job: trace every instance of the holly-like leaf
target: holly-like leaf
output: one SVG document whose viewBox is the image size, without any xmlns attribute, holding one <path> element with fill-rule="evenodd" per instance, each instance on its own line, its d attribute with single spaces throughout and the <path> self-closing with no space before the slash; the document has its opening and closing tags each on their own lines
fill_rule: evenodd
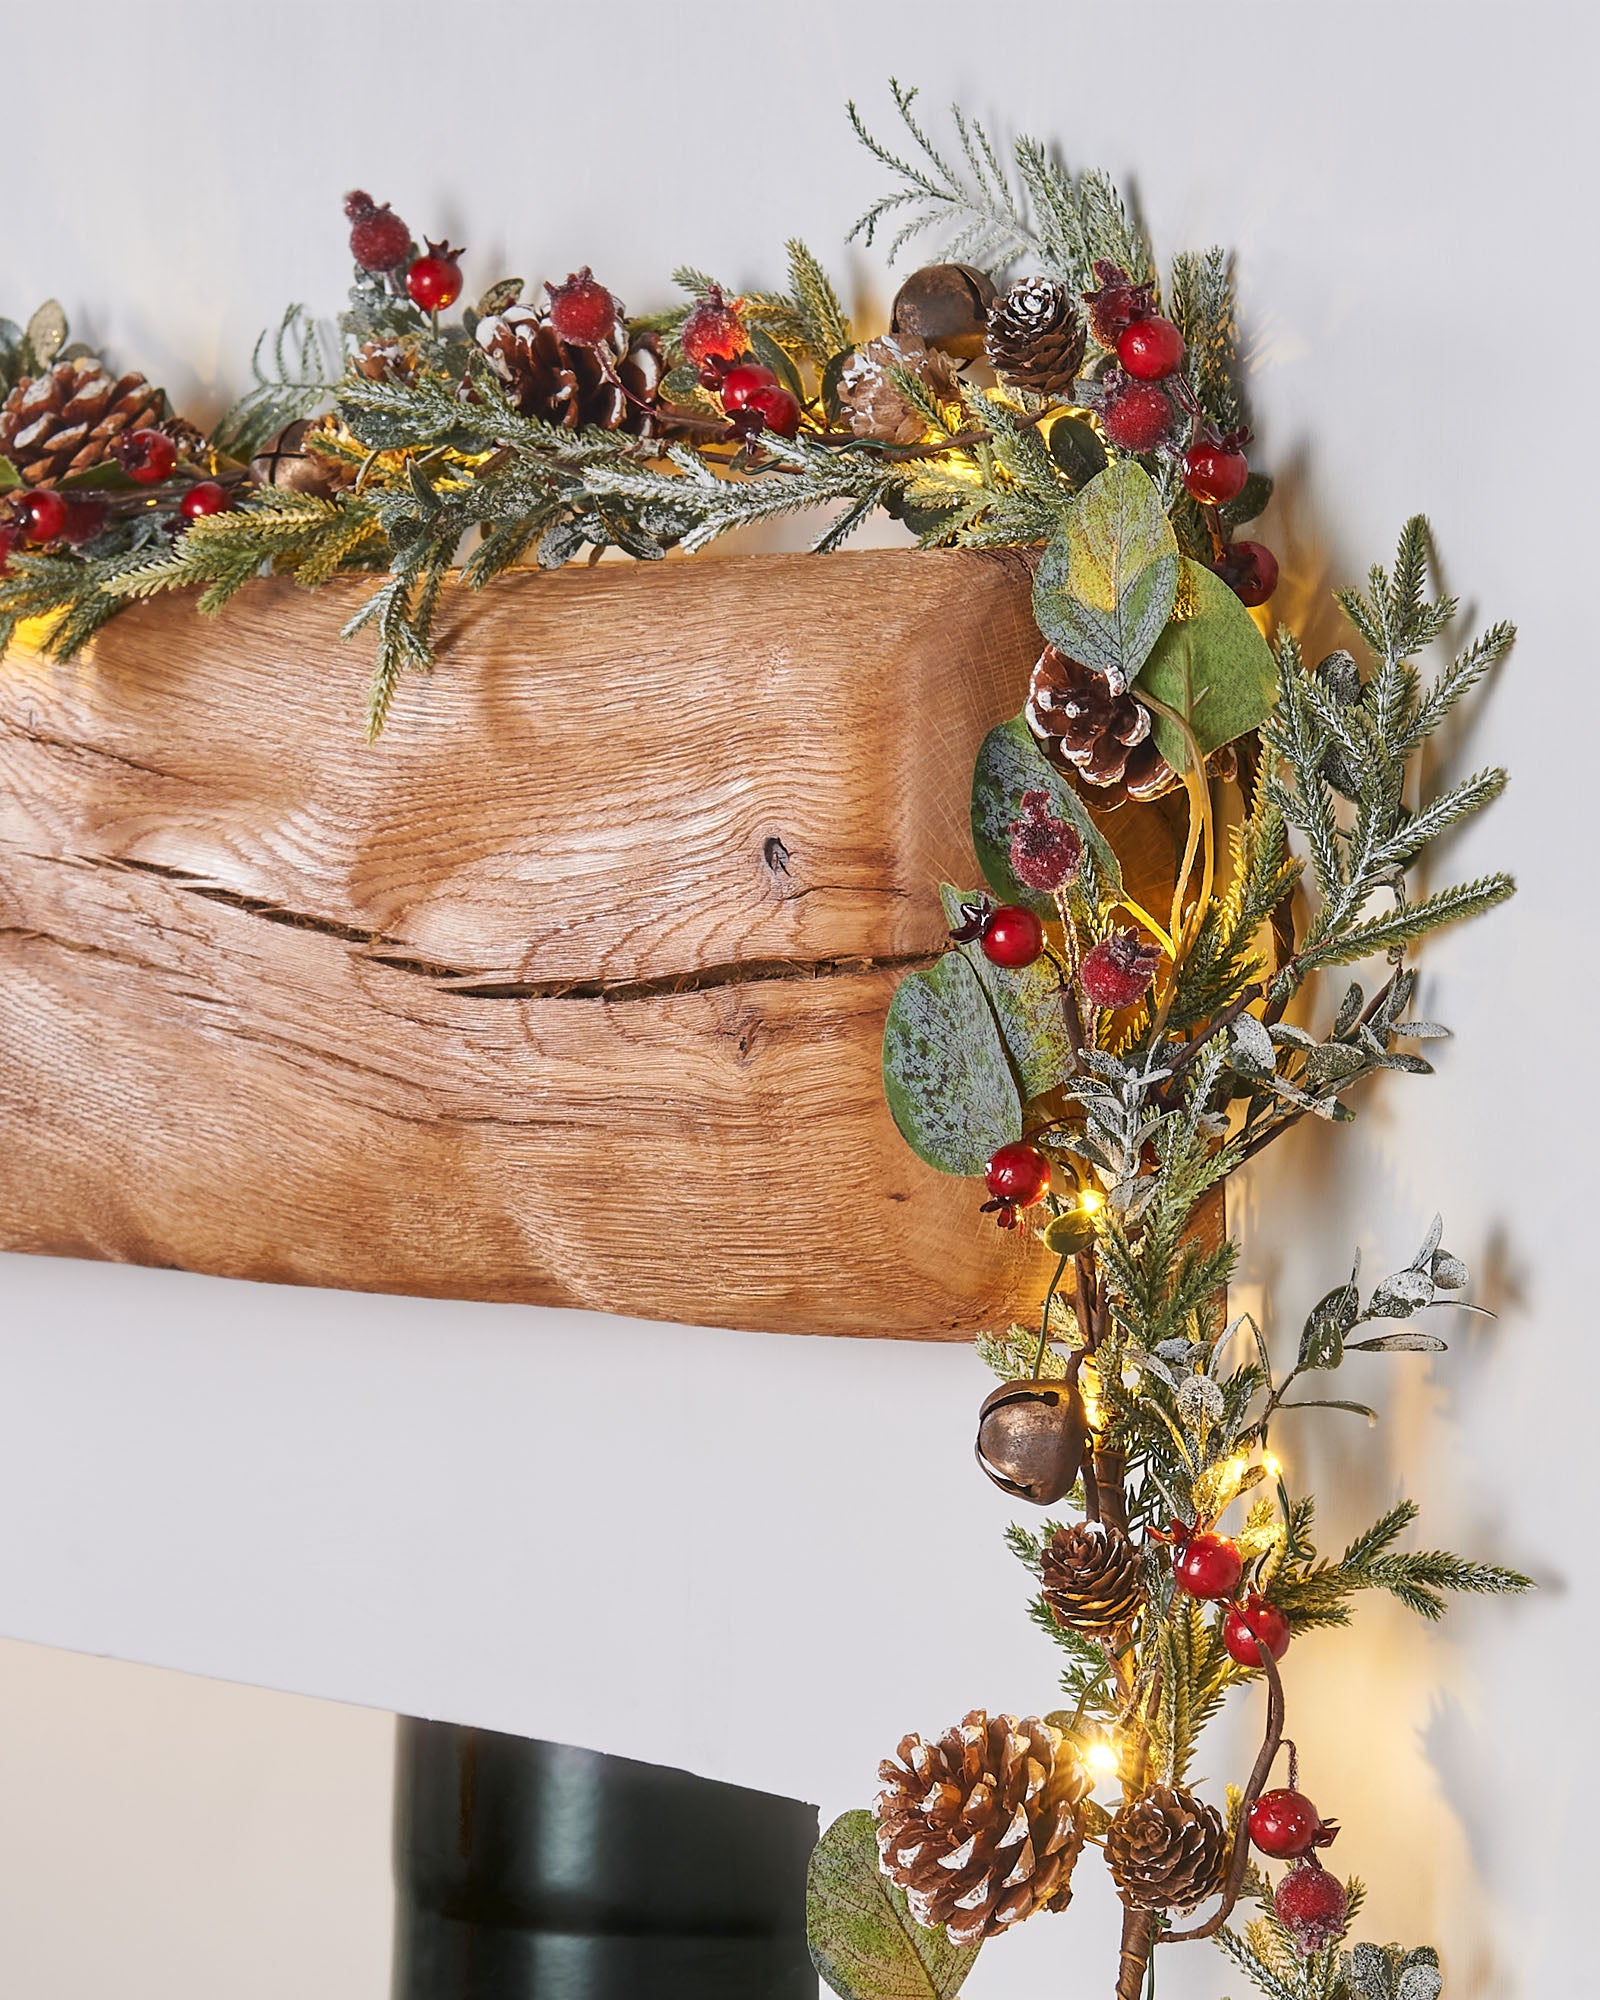
<svg viewBox="0 0 1600 2000">
<path fill-rule="evenodd" d="M 924 1929 L 911 1917 L 904 1895 L 880 1871 L 872 1814 L 860 1809 L 843 1815 L 828 1828 L 815 1848 L 808 1867 L 806 1897 L 808 1943 L 816 1971 L 841 2000 L 953 2000 L 973 1968 L 980 1946 L 952 1946 L 944 1929 Z"/>
<path fill-rule="evenodd" d="M 1016 877 L 1010 866 L 1010 828 L 1022 815 L 1021 798 L 1026 791 L 1035 790 L 1046 792 L 1052 813 L 1075 827 L 1094 859 L 1109 895 L 1120 898 L 1123 888 L 1120 865 L 1114 851 L 1068 780 L 1044 759 L 1021 715 L 993 728 L 985 738 L 975 763 L 971 799 L 971 825 L 975 852 L 986 881 L 1004 901 L 1022 904 L 1045 916 L 1056 914 L 1052 896 L 1030 889 Z"/>
<path fill-rule="evenodd" d="M 957 947 L 977 975 L 993 1011 L 1024 1102 L 1055 1086 L 1075 1066 L 1066 1028 L 1061 972 L 1047 955 L 1022 968 L 997 967 L 986 957 L 978 940 Z M 953 930 L 961 924 L 962 892 L 945 883 L 940 892 L 947 923 Z"/>
<path fill-rule="evenodd" d="M 1178 587 L 1179 558 L 1176 540 L 1154 483 L 1136 462 L 1124 459 L 1093 478 L 1069 506 L 1062 529 L 1045 550 L 1034 584 L 1034 611 L 1040 629 L 1055 646 L 1108 679 L 1119 693 L 1139 674 L 1171 616 Z"/>
<path fill-rule="evenodd" d="M 1271 650 L 1244 605 L 1224 582 L 1198 563 L 1184 559 L 1175 615 L 1158 637 L 1135 685 L 1186 719 L 1203 756 L 1259 726 L 1271 710 L 1277 697 L 1277 667 Z M 1153 729 L 1160 752 L 1175 769 L 1182 770 L 1188 761 L 1183 736 L 1173 724 L 1157 713 Z"/>
<path fill-rule="evenodd" d="M 65 311 L 58 301 L 51 299 L 42 304 L 29 320 L 26 331 L 26 340 L 36 367 L 41 370 L 49 366 L 65 343 L 68 329 Z"/>
<path fill-rule="evenodd" d="M 924 1161 L 945 1173 L 981 1176 L 991 1155 L 1001 1145 L 1022 1137 L 1021 1103 L 995 1020 L 977 975 L 959 952 L 950 952 L 930 968 L 909 973 L 896 990 L 885 1026 L 882 1057 L 883 1084 L 890 1110 L 903 1137 Z"/>
</svg>

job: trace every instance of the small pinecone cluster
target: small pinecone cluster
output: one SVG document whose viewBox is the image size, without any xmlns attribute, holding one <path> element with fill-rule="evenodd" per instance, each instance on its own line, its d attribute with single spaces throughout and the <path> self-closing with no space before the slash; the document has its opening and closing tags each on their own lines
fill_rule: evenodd
<svg viewBox="0 0 1600 2000">
<path fill-rule="evenodd" d="M 545 313 L 529 306 L 514 305 L 481 321 L 475 335 L 493 367 L 507 386 L 520 413 L 568 429 L 591 427 L 653 437 L 657 428 L 656 410 L 663 369 L 659 340 L 653 332 L 635 333 L 612 361 L 594 346 L 562 342 Z"/>
<path fill-rule="evenodd" d="M 1071 1898 L 1071 1873 L 1084 1841 L 1081 1810 L 1092 1784 L 1070 1740 L 1049 1724 L 976 1710 L 932 1744 L 913 1734 L 899 1744 L 898 1757 L 879 1766 L 884 1786 L 875 1806 L 882 1871 L 905 1892 L 914 1920 L 928 1928 L 946 1926 L 952 1942 L 962 1946 L 993 1936 L 1041 1910 L 1063 1910 Z"/>
<path fill-rule="evenodd" d="M 856 347 L 840 370 L 836 392 L 841 412 L 856 436 L 894 444 L 913 445 L 927 436 L 928 424 L 920 412 L 903 396 L 890 371 L 898 369 L 921 382 L 934 397 L 952 397 L 956 392 L 955 368 L 945 354 L 914 335 L 890 333 Z"/>
<path fill-rule="evenodd" d="M 1177 775 L 1154 744 L 1151 714 L 1130 692 L 1115 692 L 1107 679 L 1049 645 L 1033 669 L 1025 712 L 1028 725 L 1046 758 L 1058 768 L 1075 774 L 1098 795 L 1093 802 L 1110 808 L 1131 799 L 1143 801 L 1157 797 L 1177 784 Z"/>
<path fill-rule="evenodd" d="M 1101 1522 L 1085 1522 L 1055 1531 L 1042 1559 L 1043 1597 L 1057 1624 L 1091 1638 L 1108 1638 L 1134 1618 L 1143 1596 L 1138 1555 L 1125 1533 Z"/>
<path fill-rule="evenodd" d="M 1106 1859 L 1125 1905 L 1143 1911 L 1187 1911 L 1221 1889 L 1229 1856 L 1228 1836 L 1220 1813 L 1181 1786 L 1157 1786 L 1122 1805 L 1111 1820 L 1105 1839 Z"/>
<path fill-rule="evenodd" d="M 0 406 L 0 453 L 11 461 L 28 487 L 52 487 L 69 475 L 89 470 L 107 459 L 118 436 L 160 424 L 165 402 L 163 392 L 138 373 L 113 378 L 92 356 L 58 362 L 40 375 L 18 382 Z"/>
<path fill-rule="evenodd" d="M 997 374 L 1010 385 L 1052 398 L 1068 398 L 1086 352 L 1087 332 L 1070 291 L 1064 285 L 1043 277 L 1028 277 L 1017 283 L 994 305 L 988 321 L 987 357 Z"/>
</svg>

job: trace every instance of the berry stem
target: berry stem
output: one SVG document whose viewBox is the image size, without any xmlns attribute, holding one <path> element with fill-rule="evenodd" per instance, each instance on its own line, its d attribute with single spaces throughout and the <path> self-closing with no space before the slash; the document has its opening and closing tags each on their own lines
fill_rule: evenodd
<svg viewBox="0 0 1600 2000">
<path fill-rule="evenodd" d="M 1051 1308 L 1071 1255 L 1070 1251 L 1061 1256 L 1045 1296 L 1042 1309 L 1038 1344 L 1030 1378 L 1039 1380 L 1043 1358 L 1048 1342 L 1048 1334 Z"/>
</svg>

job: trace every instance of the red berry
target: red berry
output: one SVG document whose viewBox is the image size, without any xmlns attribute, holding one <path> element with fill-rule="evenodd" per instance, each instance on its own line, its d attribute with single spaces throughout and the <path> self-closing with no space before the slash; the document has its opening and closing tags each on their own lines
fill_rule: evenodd
<svg viewBox="0 0 1600 2000">
<path fill-rule="evenodd" d="M 1045 943 L 1043 925 L 1033 912 L 1020 905 L 1002 905 L 994 910 L 983 929 L 980 948 L 991 962 L 1004 968 L 1021 969 L 1033 964 L 1042 953 Z"/>
<path fill-rule="evenodd" d="M 748 406 L 754 394 L 759 390 L 779 387 L 778 378 L 772 370 L 752 362 L 745 362 L 732 367 L 723 376 L 719 388 L 725 410 L 734 411 Z"/>
<path fill-rule="evenodd" d="M 586 265 L 559 287 L 547 284 L 549 294 L 548 319 L 558 338 L 566 344 L 589 347 L 612 346 L 620 350 L 627 346 L 619 303 L 604 285 L 594 278 Z"/>
<path fill-rule="evenodd" d="M 359 198 L 366 205 L 359 213 L 351 215 L 351 205 L 359 196 L 353 195 L 346 199 L 346 211 L 353 223 L 349 240 L 352 256 L 361 267 L 370 272 L 385 273 L 406 263 L 411 251 L 412 241 L 410 229 L 388 204 L 378 207 L 362 194 Z"/>
<path fill-rule="evenodd" d="M 786 438 L 794 438 L 800 427 L 802 411 L 799 402 L 789 391 L 776 384 L 763 384 L 750 391 L 744 399 L 743 407 L 759 416 L 766 428 Z"/>
<path fill-rule="evenodd" d="M 1081 865 L 1083 844 L 1077 829 L 1051 812 L 1049 795 L 1042 790 L 1026 790 L 1021 798 L 1022 817 L 1011 823 L 1009 856 L 1012 872 L 1028 887 L 1042 893 L 1054 893 L 1075 877 Z"/>
<path fill-rule="evenodd" d="M 1140 385 L 1121 390 L 1107 402 L 1102 413 L 1102 424 L 1107 437 L 1118 450 L 1133 454 L 1148 453 L 1166 440 L 1172 428 L 1174 416 L 1172 405 L 1163 391 L 1152 385 Z"/>
<path fill-rule="evenodd" d="M 1038 1148 L 1023 1140 L 1002 1145 L 991 1157 L 985 1171 L 985 1185 L 995 1200 L 1014 1206 L 1027 1207 L 1039 1201 L 1047 1191 L 1050 1183 L 1050 1163 Z"/>
<path fill-rule="evenodd" d="M 446 243 L 428 240 L 426 254 L 412 262 L 406 272 L 405 283 L 408 295 L 419 308 L 430 313 L 446 310 L 461 296 L 463 277 L 457 260 L 463 252 L 459 249 L 453 249 Z"/>
<path fill-rule="evenodd" d="M 1102 347 L 1114 350 L 1124 329 L 1135 322 L 1154 316 L 1153 288 L 1148 285 L 1136 285 L 1128 273 L 1109 261 L 1096 259 L 1092 265 L 1098 288 L 1083 295 L 1094 336 Z"/>
<path fill-rule="evenodd" d="M 1223 1622 L 1222 1635 L 1225 1649 L 1235 1661 L 1250 1668 L 1260 1665 L 1263 1647 L 1274 1661 L 1281 1660 L 1288 1649 L 1291 1635 L 1290 1622 L 1283 1613 L 1256 1593 L 1251 1593 L 1244 1606 L 1230 1605 Z"/>
<path fill-rule="evenodd" d="M 1278 582 L 1279 568 L 1276 558 L 1263 544 L 1241 540 L 1231 544 L 1210 566 L 1247 607 L 1265 603 L 1273 594 Z"/>
<path fill-rule="evenodd" d="M 178 453 L 173 441 L 161 430 L 145 428 L 121 436 L 111 445 L 112 454 L 129 477 L 140 484 L 151 485 L 162 483 L 171 475 L 177 463 Z"/>
<path fill-rule="evenodd" d="M 1232 1596 L 1242 1577 L 1243 1563 L 1237 1544 L 1210 1532 L 1188 1537 L 1177 1551 L 1174 1560 L 1174 1580 L 1188 1594 L 1201 1599 L 1217 1599 Z"/>
<path fill-rule="evenodd" d="M 1344 1885 L 1311 1855 L 1294 1863 L 1279 1885 L 1274 1896 L 1274 1910 L 1279 1921 L 1290 1934 L 1303 1957 L 1326 1948 L 1343 1936 L 1348 1922 L 1348 1898 Z"/>
<path fill-rule="evenodd" d="M 745 327 L 736 302 L 727 302 L 718 286 L 713 285 L 686 317 L 680 333 L 680 344 L 687 361 L 699 368 L 715 360 L 733 360 L 745 352 L 749 344 Z"/>
<path fill-rule="evenodd" d="M 233 502 L 226 489 L 217 481 L 204 481 L 196 484 L 185 494 L 180 504 L 180 511 L 185 518 L 190 520 L 231 510 Z"/>
<path fill-rule="evenodd" d="M 22 497 L 18 504 L 21 519 L 29 541 L 37 545 L 54 542 L 60 537 L 69 517 L 68 503 L 60 494 L 51 489 L 38 489 Z"/>
<path fill-rule="evenodd" d="M 1318 1842 L 1323 1824 L 1316 1808 L 1304 1794 L 1292 1789 L 1279 1789 L 1263 1793 L 1249 1810 L 1249 1836 L 1260 1851 L 1275 1859 L 1291 1860 L 1309 1853 Z"/>
<path fill-rule="evenodd" d="M 1161 954 L 1154 946 L 1146 945 L 1135 931 L 1117 931 L 1087 952 L 1079 968 L 1078 979 L 1087 997 L 1097 1007 L 1115 1011 L 1135 1005 L 1151 987 Z"/>
<path fill-rule="evenodd" d="M 1184 359 L 1185 343 L 1179 330 L 1169 319 L 1152 317 L 1134 322 L 1124 329 L 1117 341 L 1117 355 L 1122 368 L 1137 380 L 1148 382 L 1160 381 L 1174 373 Z"/>
<path fill-rule="evenodd" d="M 105 528 L 108 517 L 108 509 L 105 501 L 91 500 L 72 500 L 68 505 L 66 521 L 58 538 L 69 546 L 80 547 L 95 539 Z"/>
<path fill-rule="evenodd" d="M 1221 506 L 1235 498 L 1243 489 L 1249 474 L 1248 461 L 1244 453 L 1226 449 L 1218 444 L 1200 443 L 1191 448 L 1184 458 L 1184 484 L 1192 498 L 1204 505 Z"/>
</svg>

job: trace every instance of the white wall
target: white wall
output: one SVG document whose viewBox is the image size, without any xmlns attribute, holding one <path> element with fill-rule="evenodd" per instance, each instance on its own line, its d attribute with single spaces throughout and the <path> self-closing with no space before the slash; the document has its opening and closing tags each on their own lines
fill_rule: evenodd
<svg viewBox="0 0 1600 2000">
<path fill-rule="evenodd" d="M 643 6 L 216 5 L 79 3 L 66 85 L 60 15 L 8 10 L 0 46 L 12 102 L 32 106 L 0 225 L 0 310 L 59 292 L 78 327 L 212 409 L 238 381 L 251 338 L 290 296 L 336 305 L 345 269 L 337 196 L 357 182 L 470 249 L 470 278 L 592 265 L 636 307 L 659 302 L 679 260 L 752 284 L 778 275 L 783 237 L 799 232 L 882 301 L 883 268 L 839 246 L 882 177 L 849 140 L 838 107 L 853 92 L 884 127 L 889 71 L 1061 141 L 1072 159 L 1135 176 L 1160 245 L 1238 246 L 1264 461 L 1287 476 L 1271 531 L 1293 617 L 1385 552 L 1408 510 L 1433 513 L 1450 582 L 1478 615 L 1516 615 L 1524 640 L 1449 764 L 1505 758 L 1518 783 L 1451 859 L 1462 870 L 1511 864 L 1524 882 L 1515 906 L 1429 952 L 1426 1008 L 1456 1025 L 1436 1082 L 1393 1079 L 1354 1131 L 1298 1141 L 1245 1198 L 1248 1274 L 1281 1331 L 1338 1275 L 1355 1240 L 1380 1267 L 1407 1257 L 1436 1206 L 1501 1320 L 1462 1327 L 1451 1357 L 1370 1363 L 1387 1424 L 1284 1440 L 1295 1473 L 1354 1480 L 1328 1521 L 1330 1540 L 1403 1485 L 1426 1503 L 1426 1538 L 1523 1564 L 1548 1586 L 1531 1605 L 1469 1607 L 1436 1633 L 1375 1607 L 1357 1639 L 1305 1638 L 1292 1654 L 1291 1699 L 1312 1793 L 1347 1825 L 1339 1857 L 1373 1881 L 1371 1932 L 1441 1943 L 1458 2000 L 1552 1992 L 1589 1956 L 1584 1646 L 1594 1638 L 1589 1416 L 1598 1386 L 1589 1331 L 1584 1042 L 1556 1022 L 1600 977 L 1591 913 L 1593 438 L 1593 30 L 1579 5 L 1027 5 L 690 13 Z M 867 1796 L 875 1761 L 906 1726 L 938 1726 L 969 1704 L 1048 1706 L 1053 1662 L 1022 1619 L 1020 1582 L 997 1543 L 1007 1510 L 965 1458 L 980 1372 L 961 1352 L 680 1331 L 599 1317 L 267 1290 L 157 1273 L 7 1259 L 0 1268 L 0 1626 L 18 1636 L 362 1703 L 446 1715 L 647 1756 L 841 1805 Z M 1093 1888 L 1080 1915 L 1034 1925 L 988 1958 L 969 1990 L 980 2000 L 1103 1993 L 1114 1915 Z M 113 1921 L 136 1960 L 168 1914 L 111 1904 L 65 1868 L 0 1925 L 0 1986 L 58 2000 L 104 1990 L 43 1973 L 49 1926 Z M 168 1980 L 167 2000 L 235 1993 L 270 1942 L 240 1937 L 238 1973 Z M 1222 1992 L 1222 1967 L 1199 1951 L 1162 1970 L 1164 1996 Z M 285 1940 L 281 1988 L 324 2000 L 359 1990 L 296 1960 Z M 55 1689 L 33 1678 L 0 1731 L 46 1727 Z M 371 1838 L 371 1798 L 354 1786 L 349 1837 Z M 177 1838 L 154 1796 L 148 1838 Z M 64 91 L 71 132 L 45 138 Z"/>
</svg>

